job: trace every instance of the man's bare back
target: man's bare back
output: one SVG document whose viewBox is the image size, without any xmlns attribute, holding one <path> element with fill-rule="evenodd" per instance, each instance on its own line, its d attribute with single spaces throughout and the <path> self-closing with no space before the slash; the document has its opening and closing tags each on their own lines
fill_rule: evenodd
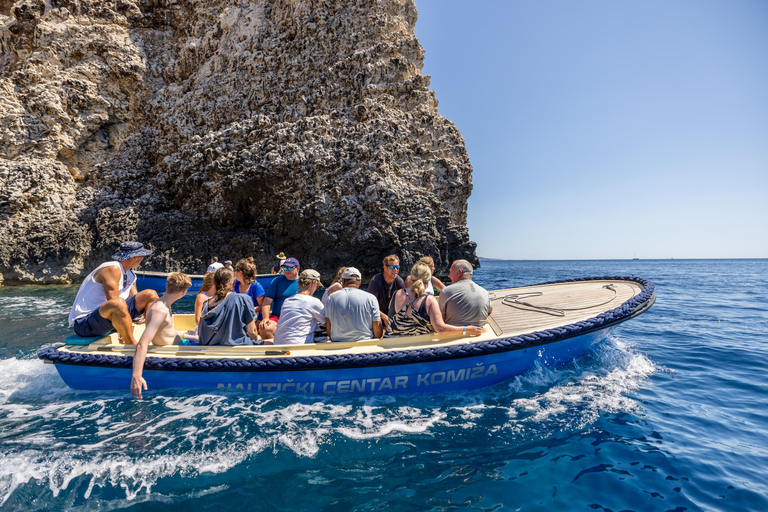
<svg viewBox="0 0 768 512">
<path fill-rule="evenodd" d="M 169 307 L 162 300 L 157 300 L 147 308 L 146 317 L 146 325 L 150 324 L 158 326 L 154 336 L 151 340 L 151 344 L 159 346 L 178 345 L 181 339 L 179 334 L 174 327 L 173 316 Z"/>
</svg>

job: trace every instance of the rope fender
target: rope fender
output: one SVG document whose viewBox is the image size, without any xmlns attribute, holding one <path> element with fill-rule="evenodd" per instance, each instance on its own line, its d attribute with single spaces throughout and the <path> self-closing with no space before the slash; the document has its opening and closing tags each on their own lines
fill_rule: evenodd
<svg viewBox="0 0 768 512">
<path fill-rule="evenodd" d="M 610 276 L 604 277 L 580 278 L 542 283 L 542 285 L 601 280 L 617 280 L 634 282 L 642 286 L 642 292 L 615 308 L 599 314 L 587 320 L 519 336 L 462 345 L 362 354 L 337 354 L 325 356 L 310 356 L 261 359 L 234 359 L 224 358 L 192 360 L 156 357 L 146 357 L 144 368 L 151 370 L 190 371 L 276 371 L 355 368 L 371 366 L 387 366 L 480 356 L 546 344 L 582 334 L 631 315 L 652 297 L 655 287 L 651 282 L 643 278 L 632 276 Z M 38 352 L 38 358 L 56 363 L 115 368 L 132 368 L 133 357 L 98 354 L 86 354 L 62 352 L 55 348 L 44 348 Z"/>
</svg>

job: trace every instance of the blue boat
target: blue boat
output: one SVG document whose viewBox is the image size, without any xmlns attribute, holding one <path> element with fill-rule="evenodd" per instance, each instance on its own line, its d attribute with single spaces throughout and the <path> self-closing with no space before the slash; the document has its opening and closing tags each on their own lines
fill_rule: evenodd
<svg viewBox="0 0 768 512">
<path fill-rule="evenodd" d="M 157 272 L 153 271 L 134 271 L 137 279 L 136 282 L 138 291 L 149 289 L 155 290 L 158 294 L 162 295 L 165 291 L 168 277 L 168 273 Z M 186 295 L 196 295 L 202 287 L 204 275 L 189 275 L 192 282 L 192 286 L 188 290 Z M 279 274 L 264 274 L 256 276 L 259 283 L 266 289 Z"/>
<path fill-rule="evenodd" d="M 362 341 L 250 347 L 194 346 L 150 347 L 143 374 L 151 391 L 173 388 L 225 389 L 259 394 L 276 393 L 303 395 L 359 395 L 460 391 L 488 386 L 508 380 L 532 368 L 536 363 L 553 366 L 569 362 L 587 353 L 618 325 L 647 311 L 655 301 L 654 286 L 647 280 L 635 277 L 606 277 L 548 283 L 520 288 L 492 291 L 493 312 L 479 337 L 468 337 L 452 334 L 436 334 Z M 134 347 L 118 344 L 116 333 L 97 340 L 71 337 L 64 346 L 42 349 L 38 357 L 55 365 L 64 382 L 72 388 L 92 390 L 129 389 Z M 192 328 L 194 320 L 191 315 L 175 315 L 176 329 Z M 136 325 L 137 338 L 144 326 Z"/>
</svg>

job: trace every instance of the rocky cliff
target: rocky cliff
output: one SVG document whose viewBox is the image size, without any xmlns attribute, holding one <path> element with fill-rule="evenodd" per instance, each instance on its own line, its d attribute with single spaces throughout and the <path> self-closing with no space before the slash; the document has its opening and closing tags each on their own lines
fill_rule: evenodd
<svg viewBox="0 0 768 512">
<path fill-rule="evenodd" d="M 331 272 L 344 263 L 375 273 L 383 256 L 395 251 L 407 267 L 421 255 L 432 255 L 441 269 L 458 256 L 476 261 L 475 244 L 469 241 L 466 225 L 467 200 L 471 190 L 471 167 L 462 137 L 453 124 L 438 114 L 437 101 L 422 70 L 424 53 L 413 31 L 418 13 L 412 0 L 23 0 L 0 0 L 0 272 L 5 280 L 64 282 L 81 277 L 96 263 L 108 257 L 122 240 L 136 239 L 155 249 L 143 268 L 200 272 L 210 255 L 233 259 L 252 254 L 262 271 L 281 250 L 300 259 L 303 266 Z"/>
</svg>

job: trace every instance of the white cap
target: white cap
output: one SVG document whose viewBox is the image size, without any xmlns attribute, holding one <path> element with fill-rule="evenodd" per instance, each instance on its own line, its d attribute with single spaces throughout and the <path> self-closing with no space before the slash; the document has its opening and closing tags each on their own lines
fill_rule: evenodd
<svg viewBox="0 0 768 512">
<path fill-rule="evenodd" d="M 359 270 L 353 267 L 347 267 L 344 271 L 342 275 L 342 279 L 352 279 L 361 280 L 361 274 Z"/>
</svg>

